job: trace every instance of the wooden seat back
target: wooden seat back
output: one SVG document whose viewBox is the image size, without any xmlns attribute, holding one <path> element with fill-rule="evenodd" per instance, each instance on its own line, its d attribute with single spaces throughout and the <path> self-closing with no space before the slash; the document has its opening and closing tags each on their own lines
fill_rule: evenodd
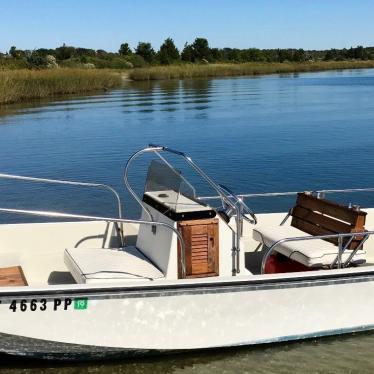
<svg viewBox="0 0 374 374">
<path fill-rule="evenodd" d="M 312 235 L 324 235 L 342 233 L 349 233 L 365 231 L 365 222 L 367 213 L 360 210 L 351 208 L 325 199 L 319 198 L 312 194 L 303 192 L 298 194 L 295 207 L 290 212 L 292 217 L 291 226 Z M 363 238 L 355 238 L 350 245 L 348 249 L 356 249 Z M 331 238 L 326 240 L 338 246 L 338 238 Z M 345 243 L 349 240 L 349 238 L 342 241 Z"/>
</svg>

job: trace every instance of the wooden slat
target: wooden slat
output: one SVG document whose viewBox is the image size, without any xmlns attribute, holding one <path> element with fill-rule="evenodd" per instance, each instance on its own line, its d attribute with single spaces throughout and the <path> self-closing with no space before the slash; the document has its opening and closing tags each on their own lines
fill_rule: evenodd
<svg viewBox="0 0 374 374">
<path fill-rule="evenodd" d="M 299 193 L 297 199 L 297 204 L 291 211 L 292 218 L 291 225 L 311 235 L 324 235 L 340 233 L 348 233 L 365 231 L 364 225 L 367 213 L 362 211 L 356 211 L 342 205 L 323 199 L 319 199 L 314 196 L 303 193 Z M 363 238 L 357 238 L 350 244 L 349 249 L 355 249 Z M 325 240 L 338 246 L 338 239 L 330 238 Z M 343 246 L 350 239 L 343 239 Z"/>
<path fill-rule="evenodd" d="M 197 238 L 195 237 L 195 233 L 194 233 L 191 239 L 191 242 L 197 245 L 202 244 L 206 244 L 208 239 L 208 235 L 205 235 L 205 237 L 201 237 Z M 206 226 L 205 224 L 204 226 Z M 194 228 L 193 226 L 192 228 Z"/>
<path fill-rule="evenodd" d="M 193 258 L 194 257 L 197 257 L 208 256 L 208 247 L 203 251 L 204 250 L 199 251 L 195 251 L 193 250 L 191 254 Z"/>
<path fill-rule="evenodd" d="M 191 261 L 192 262 L 199 263 L 197 262 L 206 261 L 208 260 L 208 256 L 207 254 L 204 256 L 192 256 Z"/>
<path fill-rule="evenodd" d="M 320 212 L 327 215 L 331 216 L 349 223 L 355 225 L 357 220 L 358 216 L 365 217 L 367 213 L 362 211 L 357 211 L 350 209 L 345 206 L 326 200 L 322 199 L 318 199 L 312 195 L 308 195 L 304 193 L 299 193 L 297 199 L 296 205 L 301 206 L 307 209 Z"/>
<path fill-rule="evenodd" d="M 197 247 L 196 247 L 192 245 L 193 249 L 193 253 L 198 253 L 202 252 L 203 253 L 207 253 L 208 251 L 208 241 L 205 246 Z"/>
<path fill-rule="evenodd" d="M 192 238 L 192 242 L 204 242 L 208 239 L 208 235 L 206 234 L 197 236 L 196 233 Z"/>
<path fill-rule="evenodd" d="M 1 268 L 0 269 L 0 286 L 4 287 L 5 286 L 26 286 L 28 285 L 22 269 L 21 266 L 13 266 L 15 267 Z"/>
<path fill-rule="evenodd" d="M 319 235 L 324 235 L 335 234 L 335 232 L 322 228 L 296 217 L 293 217 L 291 225 L 296 228 L 300 229 L 300 230 L 312 235 L 318 236 Z M 336 240 L 331 239 L 330 242 L 335 242 Z"/>
<path fill-rule="evenodd" d="M 192 244 L 194 248 L 200 248 L 198 247 L 205 248 L 206 248 L 208 244 L 208 240 L 206 240 L 203 242 L 200 241 L 198 242 L 191 241 Z"/>
<path fill-rule="evenodd" d="M 303 220 L 313 224 L 324 228 L 334 233 L 349 233 L 353 227 L 352 225 L 346 223 L 321 214 L 320 213 L 316 213 L 310 210 L 304 208 L 300 206 L 295 206 L 297 207 L 293 208 L 292 215 Z"/>
</svg>

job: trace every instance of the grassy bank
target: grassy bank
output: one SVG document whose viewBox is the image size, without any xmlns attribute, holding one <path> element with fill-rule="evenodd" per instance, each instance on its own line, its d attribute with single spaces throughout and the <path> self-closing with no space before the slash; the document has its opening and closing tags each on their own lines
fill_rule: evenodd
<svg viewBox="0 0 374 374">
<path fill-rule="evenodd" d="M 130 71 L 129 76 L 130 79 L 142 81 L 146 80 L 177 79 L 201 77 L 221 77 L 230 76 L 253 75 L 258 75 L 280 73 L 307 72 L 342 69 L 374 68 L 374 61 L 370 60 L 368 61 L 326 61 L 299 63 L 253 63 L 231 64 L 209 64 L 205 65 L 199 64 L 189 64 L 165 66 L 160 66 L 144 68 L 137 68 Z"/>
<path fill-rule="evenodd" d="M 66 94 L 71 94 L 112 88 L 118 86 L 122 83 L 122 79 L 119 73 L 105 70 L 64 69 L 53 69 L 49 70 L 10 70 L 0 71 L 0 104 L 6 104 L 41 98 L 50 97 Z"/>
<path fill-rule="evenodd" d="M 374 60 L 366 61 L 326 61 L 302 63 L 285 62 L 281 63 L 257 63 L 227 64 L 186 64 L 137 68 L 120 73 L 114 70 L 79 69 L 69 68 L 34 70 L 0 70 L 0 105 L 7 104 L 41 98 L 47 98 L 65 94 L 81 93 L 112 88 L 121 85 L 124 78 L 139 81 L 167 79 L 176 79 L 204 77 L 218 77 L 248 75 L 258 75 L 280 73 L 307 72 L 340 69 L 374 68 Z"/>
</svg>

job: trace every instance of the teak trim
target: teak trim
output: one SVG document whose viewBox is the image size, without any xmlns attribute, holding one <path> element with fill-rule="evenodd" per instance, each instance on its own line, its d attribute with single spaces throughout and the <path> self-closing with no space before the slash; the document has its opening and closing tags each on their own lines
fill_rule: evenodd
<svg viewBox="0 0 374 374">
<path fill-rule="evenodd" d="M 21 266 L 12 266 L 14 267 L 0 268 L 0 287 L 17 286 L 28 286 L 28 284 Z"/>
</svg>

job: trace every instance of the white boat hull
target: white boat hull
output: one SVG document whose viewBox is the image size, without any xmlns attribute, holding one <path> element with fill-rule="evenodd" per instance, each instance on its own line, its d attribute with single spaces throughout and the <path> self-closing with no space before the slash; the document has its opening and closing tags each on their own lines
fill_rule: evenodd
<svg viewBox="0 0 374 374">
<path fill-rule="evenodd" d="M 374 298 L 369 297 L 374 293 L 374 269 L 371 273 L 367 271 L 354 274 L 347 271 L 346 275 L 335 271 L 309 273 L 300 273 L 293 277 L 280 275 L 256 277 L 244 280 L 214 282 L 202 285 L 195 281 L 178 284 L 163 284 L 159 282 L 144 287 L 71 289 L 62 293 L 52 290 L 21 294 L 15 293 L 1 296 L 0 315 L 1 327 L 0 352 L 44 358 L 77 359 L 111 357 L 115 355 L 130 355 L 181 351 L 266 343 L 292 340 L 366 330 L 374 328 Z M 81 309 L 74 303 L 87 298 Z"/>
</svg>

